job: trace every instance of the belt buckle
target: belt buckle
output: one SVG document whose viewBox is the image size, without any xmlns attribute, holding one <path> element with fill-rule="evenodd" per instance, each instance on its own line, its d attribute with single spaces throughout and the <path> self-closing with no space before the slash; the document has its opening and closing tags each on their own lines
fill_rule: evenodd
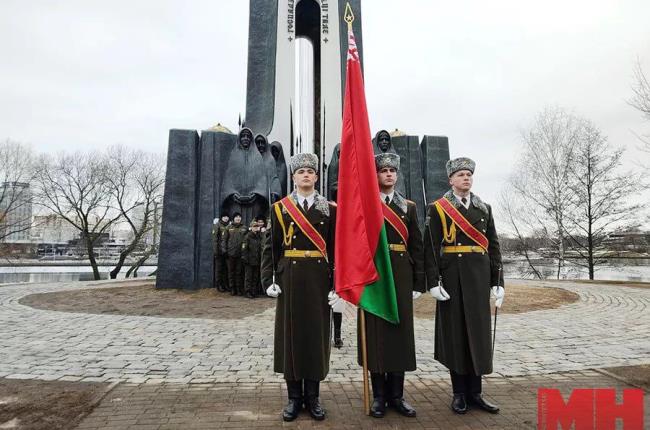
<svg viewBox="0 0 650 430">
<path fill-rule="evenodd" d="M 304 254 L 305 256 L 306 257 L 310 257 L 311 253 L 312 252 L 308 250 L 307 251 L 306 250 Z"/>
</svg>

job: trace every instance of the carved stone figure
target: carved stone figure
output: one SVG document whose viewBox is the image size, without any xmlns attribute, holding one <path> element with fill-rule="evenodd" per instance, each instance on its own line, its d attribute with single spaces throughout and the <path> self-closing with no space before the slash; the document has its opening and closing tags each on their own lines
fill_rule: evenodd
<svg viewBox="0 0 650 430">
<path fill-rule="evenodd" d="M 287 180 L 288 174 L 287 165 L 284 156 L 282 145 L 280 142 L 275 141 L 270 144 L 270 152 L 274 159 L 276 164 L 276 168 L 281 187 L 281 195 L 284 196 L 288 194 L 287 187 Z"/>
<path fill-rule="evenodd" d="M 336 146 L 333 152 L 331 160 L 328 167 L 327 174 L 327 199 L 335 202 L 337 198 L 338 184 L 339 159 L 340 157 L 340 143 L 336 145 Z"/>
<path fill-rule="evenodd" d="M 253 142 L 253 132 L 248 128 L 243 128 L 238 135 L 238 142 L 232 150 L 229 157 L 227 167 L 221 187 L 221 214 L 232 214 L 236 212 L 240 213 L 242 217 L 242 222 L 245 226 L 258 215 L 266 215 L 268 211 L 268 194 L 266 170 L 263 158 L 259 151 L 249 148 Z"/>
<path fill-rule="evenodd" d="M 259 133 L 255 138 L 255 144 L 262 157 L 264 163 L 266 176 L 268 181 L 269 189 L 267 195 L 270 195 L 271 203 L 273 203 L 278 200 L 283 196 L 281 183 L 279 178 L 279 174 L 276 161 L 272 154 L 266 137 Z"/>
</svg>

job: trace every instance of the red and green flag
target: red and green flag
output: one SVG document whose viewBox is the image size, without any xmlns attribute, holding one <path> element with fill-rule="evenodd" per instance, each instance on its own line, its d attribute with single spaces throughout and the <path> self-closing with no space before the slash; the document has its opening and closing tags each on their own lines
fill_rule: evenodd
<svg viewBox="0 0 650 430">
<path fill-rule="evenodd" d="M 340 149 L 337 202 L 337 218 L 335 242 L 335 284 L 337 293 L 345 300 L 375 315 L 393 323 L 399 323 L 395 288 L 390 259 L 389 250 L 375 167 L 374 154 L 372 146 L 361 65 L 353 33 L 351 27 L 348 32 L 348 51 L 342 134 Z"/>
</svg>

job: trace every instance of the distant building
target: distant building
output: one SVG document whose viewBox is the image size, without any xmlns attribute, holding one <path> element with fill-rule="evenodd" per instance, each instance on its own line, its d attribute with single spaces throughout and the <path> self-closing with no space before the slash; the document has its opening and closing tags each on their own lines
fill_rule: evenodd
<svg viewBox="0 0 650 430">
<path fill-rule="evenodd" d="M 0 241 L 4 243 L 21 244 L 27 244 L 31 243 L 31 229 L 33 212 L 32 203 L 32 195 L 29 183 L 15 182 L 5 182 L 0 187 Z"/>
<path fill-rule="evenodd" d="M 629 251 L 645 253 L 650 252 L 650 232 L 646 232 L 636 229 L 613 233 L 609 234 L 603 243 L 607 248 L 620 251 Z"/>
<path fill-rule="evenodd" d="M 39 215 L 34 216 L 34 220 L 31 239 L 33 243 L 37 244 L 39 254 L 44 255 L 56 254 L 63 255 L 67 249 L 70 242 L 76 239 L 79 235 L 78 230 L 62 217 L 55 214 Z"/>
</svg>

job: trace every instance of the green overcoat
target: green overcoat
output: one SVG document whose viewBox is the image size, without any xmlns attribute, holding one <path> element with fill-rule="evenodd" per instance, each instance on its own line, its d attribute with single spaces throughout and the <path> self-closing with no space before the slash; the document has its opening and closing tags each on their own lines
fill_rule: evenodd
<svg viewBox="0 0 650 430">
<path fill-rule="evenodd" d="M 467 220 L 489 240 L 488 252 L 482 253 L 441 253 L 441 245 L 472 246 L 478 245 L 457 227 L 454 243 L 443 243 L 442 220 L 433 203 L 429 205 L 424 237 L 425 247 L 425 265 L 428 288 L 436 287 L 441 273 L 443 287 L 450 296 L 450 300 L 437 302 L 435 325 L 434 358 L 451 370 L 461 374 L 482 375 L 492 373 L 490 297 L 490 288 L 497 285 L 504 286 L 499 244 L 491 208 L 476 195 L 471 194 L 469 210 L 465 208 L 449 190 L 445 195 Z M 452 224 L 451 219 L 445 214 L 445 221 L 449 232 Z"/>
<path fill-rule="evenodd" d="M 318 250 L 315 246 L 293 221 L 289 214 L 282 210 L 282 218 L 285 228 L 284 232 L 275 210 L 275 204 L 271 212 L 271 231 L 265 236 L 262 253 L 262 284 L 265 289 L 272 283 L 274 262 L 276 267 L 276 282 L 280 287 L 282 292 L 277 299 L 276 308 L 274 344 L 274 372 L 283 373 L 286 380 L 295 380 L 306 379 L 320 381 L 325 378 L 329 370 L 330 348 L 330 309 L 327 296 L 332 286 L 336 208 L 323 197 L 317 194 L 314 202 L 306 214 L 307 218 L 327 243 L 328 262 L 325 258 L 290 258 L 284 256 L 284 250 Z M 289 233 L 289 229 L 293 229 L 293 234 L 287 237 L 287 244 L 282 236 Z M 304 210 L 297 203 L 296 194 L 291 196 L 304 214 Z"/>
<path fill-rule="evenodd" d="M 413 302 L 412 295 L 413 291 L 424 292 L 426 288 L 424 270 L 424 260 L 422 235 L 418 225 L 416 206 L 414 202 L 405 199 L 396 192 L 389 206 L 402 220 L 408 229 L 409 234 L 407 246 L 407 252 L 390 251 L 390 258 L 396 290 L 399 319 L 399 324 L 395 325 L 383 319 L 366 312 L 366 331 L 368 362 L 369 371 L 379 373 L 412 371 L 416 369 L 416 361 L 413 316 Z M 395 228 L 386 222 L 387 237 L 389 244 L 404 245 L 404 241 Z M 358 322 L 357 338 L 358 352 L 358 363 L 362 366 L 361 353 L 361 328 Z"/>
</svg>

